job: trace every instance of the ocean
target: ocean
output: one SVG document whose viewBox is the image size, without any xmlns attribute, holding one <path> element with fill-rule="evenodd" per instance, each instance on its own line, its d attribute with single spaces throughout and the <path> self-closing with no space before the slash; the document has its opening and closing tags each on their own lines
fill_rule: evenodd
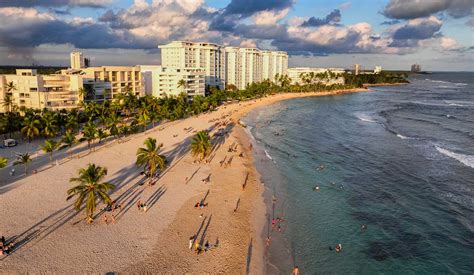
<svg viewBox="0 0 474 275">
<path fill-rule="evenodd" d="M 371 88 L 375 91 L 334 96 L 304 98 L 288 100 L 253 110 L 244 120 L 255 143 L 255 163 L 266 187 L 265 196 L 268 207 L 267 226 L 264 235 L 270 237 L 270 244 L 266 252 L 268 274 L 290 274 L 296 264 L 303 274 L 473 274 L 474 270 L 474 73 L 434 73 L 411 77 L 409 85 Z M 283 219 L 272 227 L 271 220 L 277 218 Z M 337 244 L 343 245 L 339 254 L 334 249 Z"/>
</svg>

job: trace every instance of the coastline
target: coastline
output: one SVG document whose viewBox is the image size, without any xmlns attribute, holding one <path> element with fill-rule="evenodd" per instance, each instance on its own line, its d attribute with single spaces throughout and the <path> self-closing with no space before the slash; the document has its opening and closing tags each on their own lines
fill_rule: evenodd
<svg viewBox="0 0 474 275">
<path fill-rule="evenodd" d="M 90 272 L 169 272 L 173 273 L 200 272 L 226 273 L 247 272 L 260 275 L 265 272 L 263 232 L 267 210 L 263 197 L 264 189 L 254 163 L 254 155 L 249 149 L 251 140 L 237 122 L 255 108 L 289 99 L 316 96 L 328 96 L 371 91 L 362 88 L 322 92 L 278 94 L 259 99 L 223 105 L 216 111 L 164 124 L 164 130 L 153 130 L 133 136 L 127 142 L 117 144 L 34 175 L 30 175 L 18 181 L 12 189 L 2 195 L 5 207 L 0 216 L 5 222 L 4 235 L 26 237 L 25 242 L 20 249 L 11 255 L 0 259 L 3 272 L 76 272 L 80 270 Z M 77 223 L 79 218 L 60 194 L 71 186 L 65 179 L 74 176 L 78 169 L 91 162 L 106 166 L 109 170 L 108 181 L 126 182 L 112 194 L 112 198 L 126 197 L 129 207 L 117 224 L 103 225 L 101 216 L 93 226 Z M 137 187 L 139 170 L 134 166 L 136 150 L 149 135 L 165 143 L 163 152 L 173 155 L 170 167 L 154 187 Z M 211 163 L 202 165 L 194 163 L 187 149 L 193 133 L 189 131 L 183 133 L 183 128 L 192 126 L 195 130 L 213 127 L 212 119 L 223 121 L 233 121 L 236 127 L 226 128 L 228 135 L 218 145 Z M 218 247 L 198 256 L 187 248 L 188 238 L 197 232 L 213 244 L 219 239 Z M 137 199 L 147 200 L 153 202 L 146 214 L 133 209 Z M 210 205 L 201 211 L 193 208 L 194 203 L 203 198 L 209 189 L 210 194 L 207 200 Z M 234 155 L 231 167 L 223 168 L 218 164 L 223 158 Z M 234 142 L 238 143 L 238 153 L 228 154 L 227 149 Z M 209 174 L 213 175 L 210 184 L 205 184 L 200 181 Z M 248 174 L 248 186 L 242 191 L 242 184 Z M 16 207 L 16 202 L 23 201 L 28 198 L 21 207 Z M 85 260 L 89 262 L 85 268 L 81 263 Z M 34 206 L 41 201 L 41 210 Z M 98 253 L 103 257 L 89 257 Z M 243 150 L 244 158 L 237 157 Z M 238 200 L 238 211 L 233 213 Z M 23 262 L 27 257 L 29 264 Z"/>
<path fill-rule="evenodd" d="M 363 86 L 367 88 L 372 87 L 376 87 L 393 86 L 403 86 L 409 84 L 409 82 L 399 82 L 395 83 L 385 83 L 369 84 L 363 84 Z"/>
</svg>

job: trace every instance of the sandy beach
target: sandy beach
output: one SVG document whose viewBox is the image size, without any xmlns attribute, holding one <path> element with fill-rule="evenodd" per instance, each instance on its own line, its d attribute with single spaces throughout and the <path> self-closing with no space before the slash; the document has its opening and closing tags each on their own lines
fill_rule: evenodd
<svg viewBox="0 0 474 275">
<path fill-rule="evenodd" d="M 213 112 L 181 120 L 165 123 L 149 131 L 131 136 L 124 142 L 111 143 L 90 154 L 84 154 L 37 173 L 17 180 L 0 193 L 0 233 L 8 240 L 14 239 L 17 244 L 13 254 L 0 256 L 0 273 L 52 272 L 56 273 L 87 272 L 101 273 L 112 272 L 139 273 L 149 272 L 180 273 L 197 273 L 264 274 L 264 241 L 262 237 L 266 208 L 262 196 L 264 187 L 254 166 L 249 140 L 243 128 L 236 122 L 252 109 L 279 101 L 298 97 L 335 95 L 347 93 L 369 91 L 365 88 L 352 90 L 296 94 L 281 94 L 251 101 L 223 105 Z M 109 168 L 105 181 L 117 185 L 110 197 L 123 206 L 120 210 L 115 210 L 116 223 L 110 222 L 110 213 L 106 212 L 99 214 L 92 226 L 85 223 L 83 213 L 77 213 L 66 199 L 66 192 L 72 185 L 68 179 L 77 175 L 78 169 L 85 167 L 89 162 Z M 149 136 L 164 144 L 162 152 L 171 162 L 155 185 L 148 186 L 135 163 L 137 150 Z M 189 151 L 190 140 L 196 131 L 209 129 L 211 137 L 221 127 L 228 133 L 213 140 L 215 146 L 209 163 L 195 163 Z M 191 235 L 199 243 L 210 242 L 211 249 L 198 255 L 188 247 Z M 140 200 L 147 203 L 147 212 L 138 211 L 136 204 Z M 208 205 L 202 209 L 195 209 L 194 204 L 204 198 Z M 216 122 L 227 122 L 227 126 L 214 127 Z M 104 213 L 109 215 L 108 224 L 104 219 Z M 233 152 L 228 152 L 229 147 L 238 148 Z M 211 175 L 207 184 L 203 180 Z"/>
</svg>

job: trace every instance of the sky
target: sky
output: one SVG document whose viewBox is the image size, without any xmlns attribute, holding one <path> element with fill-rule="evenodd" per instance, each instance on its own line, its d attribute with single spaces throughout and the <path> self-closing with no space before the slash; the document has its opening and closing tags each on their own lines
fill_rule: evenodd
<svg viewBox="0 0 474 275">
<path fill-rule="evenodd" d="M 420 63 L 424 71 L 474 71 L 474 0 L 206 0 L 0 0 L 0 65 L 68 65 L 70 51 L 80 51 L 91 60 L 93 66 L 108 65 L 160 65 L 160 52 L 157 46 L 175 40 L 204 41 L 226 45 L 288 51 L 290 67 L 339 67 L 350 68 L 357 63 L 362 65 L 365 70 L 380 64 L 384 69 L 408 70 L 413 63 Z"/>
</svg>

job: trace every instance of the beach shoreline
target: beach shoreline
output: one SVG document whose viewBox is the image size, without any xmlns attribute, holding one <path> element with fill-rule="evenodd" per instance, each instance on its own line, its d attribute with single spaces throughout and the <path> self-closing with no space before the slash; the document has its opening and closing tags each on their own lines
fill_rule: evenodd
<svg viewBox="0 0 474 275">
<path fill-rule="evenodd" d="M 221 105 L 216 111 L 168 123 L 153 130 L 132 136 L 127 142 L 119 143 L 36 174 L 21 179 L 2 195 L 3 210 L 0 214 L 0 219 L 5 222 L 1 233 L 8 237 L 16 235 L 22 246 L 8 257 L 0 258 L 0 266 L 4 272 L 121 272 L 160 272 L 183 273 L 191 272 L 240 273 L 248 271 L 253 274 L 265 274 L 264 239 L 263 233 L 266 222 L 267 207 L 264 201 L 264 188 L 255 165 L 253 152 L 250 148 L 251 139 L 238 122 L 252 110 L 283 100 L 316 96 L 329 96 L 359 92 L 366 92 L 371 90 L 362 88 L 322 92 L 278 94 L 248 101 Z M 109 173 L 106 180 L 118 184 L 119 188 L 112 194 L 112 198 L 123 198 L 126 209 L 116 224 L 103 224 L 101 215 L 92 226 L 81 223 L 77 214 L 63 195 L 70 186 L 68 179 L 76 174 L 78 169 L 84 167 L 89 162 L 108 167 Z M 172 159 L 170 167 L 160 178 L 156 187 L 138 186 L 140 169 L 135 167 L 135 151 L 148 136 L 164 142 L 163 152 Z M 227 121 L 225 138 L 219 141 L 210 164 L 196 164 L 187 149 L 195 130 L 211 129 L 211 135 L 219 131 L 213 127 L 215 121 Z M 187 248 L 188 239 L 197 232 L 202 241 L 210 241 L 214 248 L 198 256 Z M 135 209 L 136 200 L 140 198 L 151 205 L 146 214 Z M 195 202 L 207 197 L 205 191 L 210 191 L 207 199 L 209 206 L 201 210 L 192 208 Z M 234 158 L 229 168 L 223 168 L 220 160 Z M 201 182 L 208 174 L 213 175 L 209 185 Z M 236 152 L 230 153 L 226 149 L 236 143 Z M 80 264 L 87 260 L 87 267 Z M 24 202 L 18 207 L 17 201 Z M 102 257 L 90 257 L 97 254 Z"/>
</svg>

